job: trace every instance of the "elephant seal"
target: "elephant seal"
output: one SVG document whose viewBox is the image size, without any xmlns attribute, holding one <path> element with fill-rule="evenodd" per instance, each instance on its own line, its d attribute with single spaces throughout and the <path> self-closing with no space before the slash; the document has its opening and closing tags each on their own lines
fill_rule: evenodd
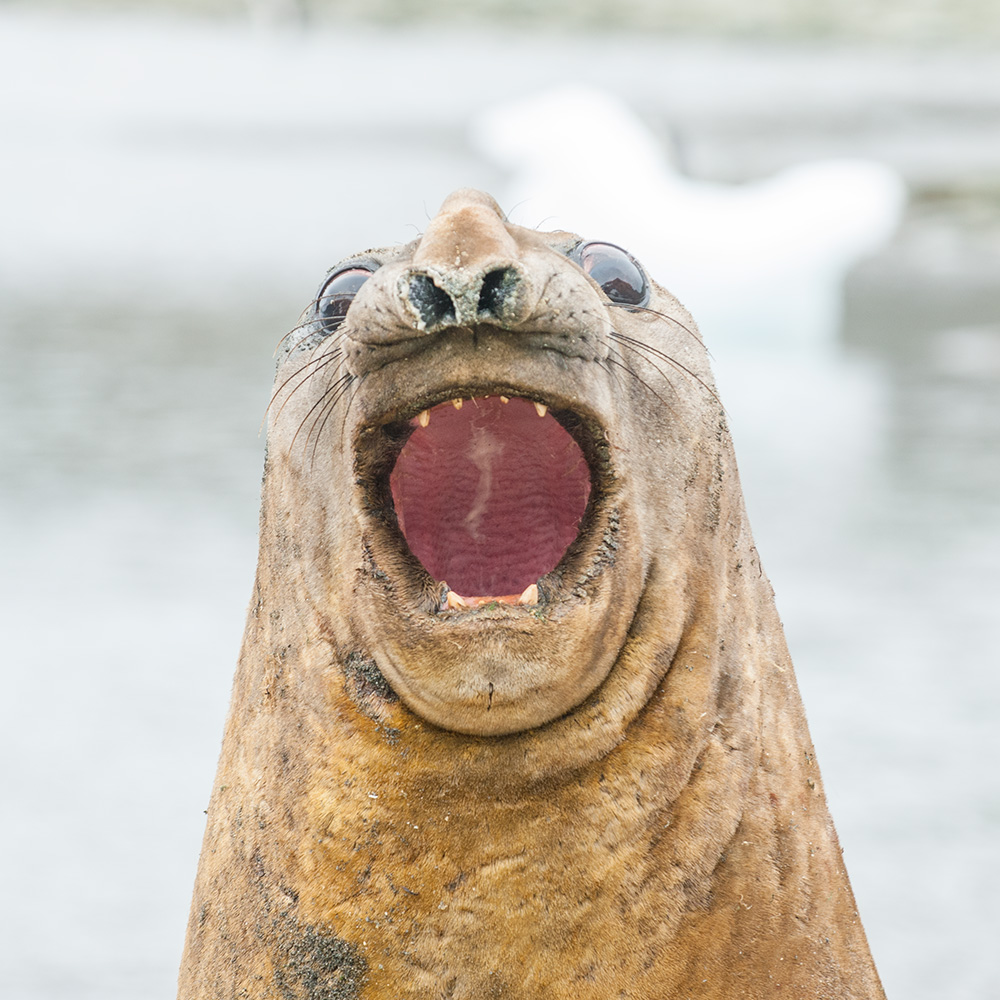
<svg viewBox="0 0 1000 1000">
<path fill-rule="evenodd" d="M 368 251 L 335 267 L 300 326 L 283 341 L 268 429 L 257 576 L 208 818 L 180 977 L 179 997 L 302 1000 L 645 998 L 882 997 L 830 817 L 779 619 L 747 523 L 730 437 L 701 340 L 684 308 L 619 247 L 509 225 L 491 197 L 465 189 L 449 197 L 422 237 L 405 247 Z"/>
</svg>

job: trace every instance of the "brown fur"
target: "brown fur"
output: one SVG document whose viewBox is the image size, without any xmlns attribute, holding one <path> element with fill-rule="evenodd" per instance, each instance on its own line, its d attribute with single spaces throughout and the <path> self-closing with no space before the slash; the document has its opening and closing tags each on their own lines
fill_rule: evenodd
<svg viewBox="0 0 1000 1000">
<path fill-rule="evenodd" d="M 179 998 L 279 998 L 289 1000 L 510 997 L 519 1000 L 639 998 L 882 998 L 837 842 L 771 590 L 753 546 L 723 411 L 713 394 L 705 351 L 685 310 L 657 287 L 648 313 L 615 307 L 565 254 L 577 238 L 507 225 L 489 197 L 465 190 L 450 197 L 423 237 L 407 247 L 370 252 L 381 266 L 360 290 L 337 336 L 290 346 L 278 372 L 279 395 L 269 430 L 258 573 L 208 820 L 180 980 Z M 415 401 L 506 391 L 591 417 L 607 432 L 598 450 L 605 482 L 585 532 L 547 584 L 539 608 L 496 607 L 458 614 L 434 612 L 436 596 L 393 530 L 392 504 L 361 489 L 374 458 L 371 425 Z M 455 321 L 428 325 L 405 298 L 413 274 L 427 275 L 455 301 Z M 488 323 L 476 314 L 483 274 L 508 267 L 517 284 Z M 347 372 L 355 376 L 319 426 L 322 394 Z M 636 338 L 674 360 L 626 347 L 614 334 Z M 324 366 L 316 360 L 337 347 L 345 356 Z"/>
</svg>

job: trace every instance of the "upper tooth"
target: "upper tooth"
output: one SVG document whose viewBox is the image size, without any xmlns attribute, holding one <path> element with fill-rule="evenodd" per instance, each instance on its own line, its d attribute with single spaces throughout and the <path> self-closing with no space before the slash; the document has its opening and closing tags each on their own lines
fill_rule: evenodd
<svg viewBox="0 0 1000 1000">
<path fill-rule="evenodd" d="M 453 591 L 449 589 L 446 598 L 446 606 L 452 609 L 465 608 L 469 606 L 465 599 Z"/>
<path fill-rule="evenodd" d="M 499 397 L 501 400 L 501 402 L 505 404 L 509 402 L 509 397 L 507 397 L 502 395 Z"/>
<path fill-rule="evenodd" d="M 463 402 L 462 398 L 456 398 L 451 401 L 453 406 L 458 410 L 462 409 Z"/>
<path fill-rule="evenodd" d="M 422 427 L 427 427 L 430 420 L 430 415 L 429 410 L 425 409 L 418 414 L 417 418 L 418 424 Z"/>
<path fill-rule="evenodd" d="M 544 404 L 537 402 L 534 402 L 534 406 L 537 412 L 540 417 L 544 417 L 546 415 L 548 407 Z"/>
<path fill-rule="evenodd" d="M 539 591 L 536 583 L 529 584 L 518 598 L 517 603 L 521 605 L 537 604 L 539 599 Z"/>
</svg>

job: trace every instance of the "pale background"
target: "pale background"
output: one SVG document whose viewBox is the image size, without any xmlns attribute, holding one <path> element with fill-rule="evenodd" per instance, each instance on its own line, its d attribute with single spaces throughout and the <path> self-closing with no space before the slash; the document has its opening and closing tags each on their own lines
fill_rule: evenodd
<svg viewBox="0 0 1000 1000">
<path fill-rule="evenodd" d="M 272 348 L 338 257 L 364 247 L 412 239 L 451 188 L 474 184 L 501 194 L 509 178 L 471 146 L 468 127 L 487 105 L 570 81 L 602 86 L 629 101 L 693 179 L 751 183 L 793 163 L 842 154 L 877 159 L 901 171 L 911 203 L 893 240 L 851 272 L 810 347 L 757 344 L 740 324 L 704 331 L 718 363 L 759 548 L 776 590 L 858 903 L 889 996 L 901 1000 L 988 1000 L 999 997 L 1000 673 L 1000 13 L 989 3 L 851 3 L 551 3 L 543 20 L 521 4 L 379 4 L 376 21 L 345 20 L 334 4 L 188 2 L 172 5 L 0 3 L 0 601 L 4 622 L 1 982 L 10 1000 L 142 1000 L 172 996 L 204 817 L 252 577 L 262 444 L 256 434 L 269 393 Z M 581 135 L 580 156 L 598 140 Z"/>
</svg>

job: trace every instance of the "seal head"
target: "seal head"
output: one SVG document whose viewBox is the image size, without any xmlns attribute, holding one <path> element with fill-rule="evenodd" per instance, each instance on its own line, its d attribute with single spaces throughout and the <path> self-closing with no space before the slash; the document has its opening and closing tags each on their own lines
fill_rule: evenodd
<svg viewBox="0 0 1000 1000">
<path fill-rule="evenodd" d="M 584 244 L 569 233 L 543 234 L 506 225 L 493 200 L 472 191 L 452 195 L 418 244 L 392 253 L 376 252 L 340 265 L 318 298 L 316 314 L 341 311 L 337 287 L 367 272 L 343 318 L 309 323 L 281 366 L 291 380 L 277 400 L 286 403 L 271 432 L 270 460 L 284 462 L 303 511 L 325 511 L 317 563 L 330 566 L 315 582 L 339 587 L 339 599 L 392 688 L 414 712 L 441 728 L 477 735 L 507 734 L 543 725 L 576 707 L 609 676 L 623 646 L 659 548 L 678 549 L 700 501 L 671 482 L 697 475 L 691 435 L 704 432 L 702 414 L 673 399 L 670 425 L 661 429 L 659 468 L 650 469 L 644 450 L 635 448 L 660 400 L 651 392 L 645 406 L 624 405 L 623 395 L 635 395 L 636 376 L 616 348 L 607 295 L 584 267 L 567 265 Z M 343 413 L 329 409 L 328 367 L 340 377 Z M 662 610 L 679 631 L 687 612 L 678 606 Z M 649 329 L 662 322 L 658 315 L 635 313 L 633 322 Z M 612 275 L 637 300 L 648 293 Z M 621 264 L 645 278 L 622 251 Z M 610 274 L 614 264 L 589 255 Z"/>
</svg>

